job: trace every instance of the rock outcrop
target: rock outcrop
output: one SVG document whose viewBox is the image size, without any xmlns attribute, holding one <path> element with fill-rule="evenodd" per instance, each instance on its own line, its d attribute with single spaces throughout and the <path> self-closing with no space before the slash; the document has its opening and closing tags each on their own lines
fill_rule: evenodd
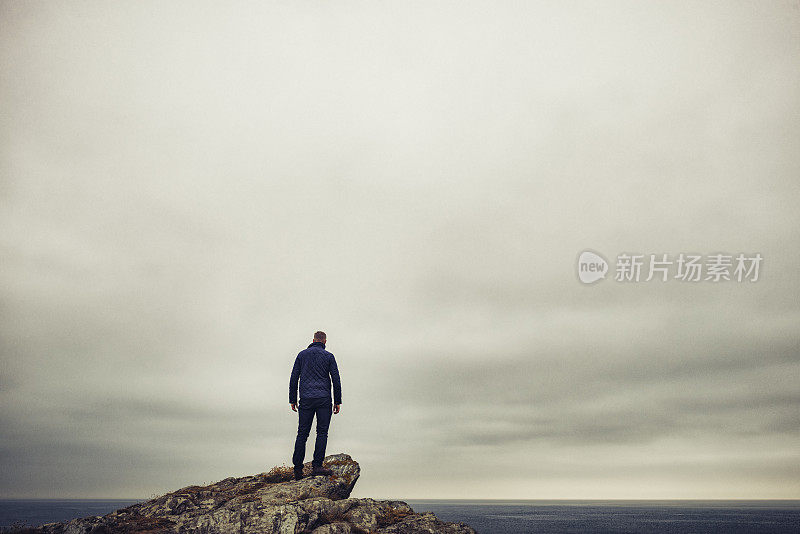
<svg viewBox="0 0 800 534">
<path fill-rule="evenodd" d="M 270 472 L 239 478 L 229 478 L 207 486 L 189 486 L 153 499 L 124 508 L 106 515 L 77 519 L 68 522 L 48 524 L 24 531 L 39 534 L 186 533 L 219 534 L 372 534 L 376 533 L 409 534 L 428 533 L 475 534 L 474 530 L 465 524 L 440 521 L 431 512 L 415 513 L 406 502 L 365 498 L 348 498 L 360 474 L 360 466 L 347 453 L 327 456 L 322 466 L 332 469 L 333 475 L 307 476 L 295 482 L 291 466 L 274 467 Z M 306 463 L 306 474 L 312 467 Z"/>
</svg>

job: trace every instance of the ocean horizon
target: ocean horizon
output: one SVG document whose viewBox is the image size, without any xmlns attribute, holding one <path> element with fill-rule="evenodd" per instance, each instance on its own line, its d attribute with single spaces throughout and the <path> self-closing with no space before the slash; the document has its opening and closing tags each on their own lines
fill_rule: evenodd
<svg viewBox="0 0 800 534">
<path fill-rule="evenodd" d="M 792 534 L 800 532 L 800 499 L 758 500 L 705 500 L 683 499 L 659 500 L 602 500 L 450 499 L 397 499 L 408 503 L 417 512 L 431 511 L 442 520 L 466 523 L 482 534 L 572 534 L 585 533 L 614 534 L 718 533 L 767 534 Z M 7 531 L 16 526 L 31 526 L 97 515 L 103 515 L 147 499 L 0 499 L 0 531 Z"/>
</svg>

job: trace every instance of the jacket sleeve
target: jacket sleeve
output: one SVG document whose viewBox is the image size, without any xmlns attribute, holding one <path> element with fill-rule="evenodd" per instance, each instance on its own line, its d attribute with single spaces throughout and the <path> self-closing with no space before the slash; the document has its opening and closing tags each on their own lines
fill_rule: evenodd
<svg viewBox="0 0 800 534">
<path fill-rule="evenodd" d="M 340 377 L 337 364 L 333 354 L 331 354 L 330 367 L 330 373 L 332 380 L 333 389 L 334 397 L 334 404 L 342 404 L 341 386 Z"/>
<path fill-rule="evenodd" d="M 291 373 L 289 385 L 289 404 L 297 404 L 298 384 L 301 367 L 301 359 L 299 354 L 295 360 L 293 368 Z"/>
</svg>

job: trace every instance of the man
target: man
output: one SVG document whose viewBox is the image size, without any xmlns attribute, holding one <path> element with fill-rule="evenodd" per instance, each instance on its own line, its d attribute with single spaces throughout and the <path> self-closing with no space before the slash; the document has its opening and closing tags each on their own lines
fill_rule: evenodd
<svg viewBox="0 0 800 534">
<path fill-rule="evenodd" d="M 331 475 L 332 471 L 322 467 L 327 441 L 327 434 L 332 414 L 339 414 L 341 402 L 341 384 L 337 365 L 332 353 L 325 350 L 326 334 L 318 330 L 314 335 L 312 343 L 297 355 L 291 374 L 289 388 L 289 402 L 292 410 L 297 411 L 298 381 L 300 398 L 299 407 L 299 423 L 293 457 L 295 480 L 302 478 L 302 474 L 306 444 L 313 418 L 317 418 L 315 446 L 312 463 L 312 475 Z M 331 378 L 333 387 L 333 402 L 331 398 Z"/>
</svg>

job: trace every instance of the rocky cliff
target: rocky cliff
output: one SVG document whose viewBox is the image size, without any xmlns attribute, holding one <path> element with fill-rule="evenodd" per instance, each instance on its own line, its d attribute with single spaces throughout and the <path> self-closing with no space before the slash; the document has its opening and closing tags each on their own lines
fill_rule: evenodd
<svg viewBox="0 0 800 534">
<path fill-rule="evenodd" d="M 345 453 L 326 457 L 323 466 L 333 470 L 333 476 L 307 476 L 295 482 L 291 467 L 276 467 L 268 472 L 240 478 L 228 478 L 207 486 L 189 486 L 145 502 L 139 503 L 106 515 L 73 520 L 65 523 L 50 523 L 24 532 L 42 534 L 181 533 L 224 534 L 270 533 L 279 534 L 369 534 L 378 533 L 411 534 L 426 533 L 475 534 L 474 530 L 465 524 L 439 521 L 431 512 L 415 513 L 406 502 L 365 498 L 348 498 L 360 474 L 360 465 Z M 311 467 L 309 463 L 304 467 L 309 474 Z"/>
</svg>

